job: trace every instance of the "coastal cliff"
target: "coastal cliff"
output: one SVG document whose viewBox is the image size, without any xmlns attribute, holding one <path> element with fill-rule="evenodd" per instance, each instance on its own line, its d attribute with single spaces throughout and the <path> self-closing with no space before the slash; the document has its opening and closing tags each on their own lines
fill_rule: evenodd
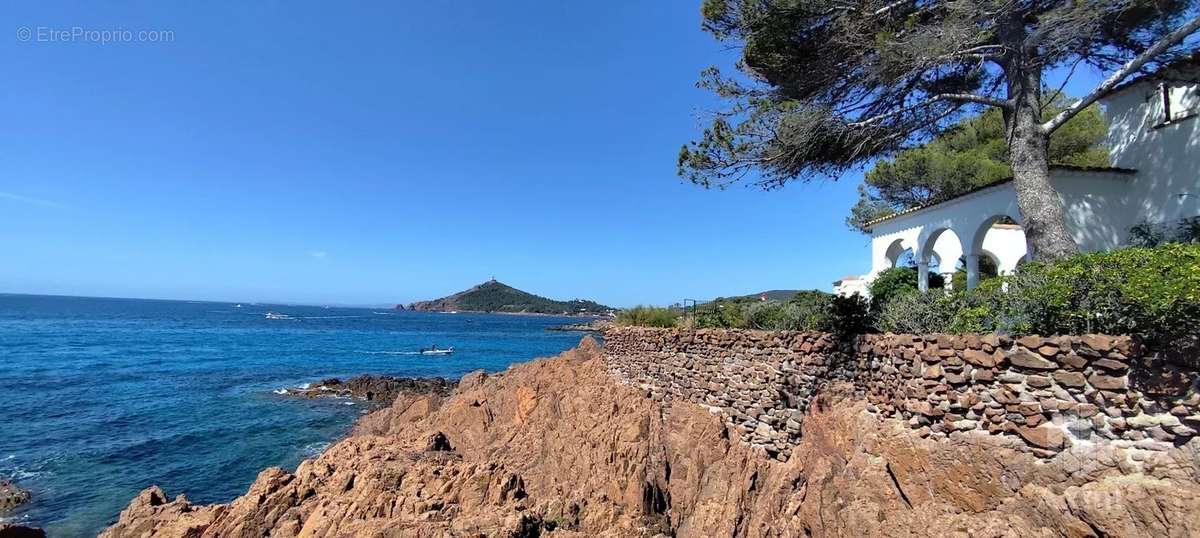
<svg viewBox="0 0 1200 538">
<path fill-rule="evenodd" d="M 360 418 L 350 435 L 291 473 L 275 468 L 264 470 L 246 494 L 227 504 L 200 506 L 152 487 L 140 493 L 102 537 L 396 536 L 431 537 L 637 536 L 730 537 L 805 536 L 1200 536 L 1200 455 L 1192 442 L 1134 460 L 1115 447 L 1077 443 L 1048 460 L 1018 449 L 1001 437 L 973 431 L 943 438 L 923 436 L 904 421 L 867 411 L 870 404 L 847 383 L 831 382 L 811 397 L 805 408 L 803 431 L 782 461 L 763 447 L 743 442 L 741 435 L 716 408 L 661 395 L 611 374 L 611 360 L 590 340 L 555 358 L 515 366 L 498 375 L 468 374 L 452 395 L 401 393 L 391 406 Z"/>
</svg>

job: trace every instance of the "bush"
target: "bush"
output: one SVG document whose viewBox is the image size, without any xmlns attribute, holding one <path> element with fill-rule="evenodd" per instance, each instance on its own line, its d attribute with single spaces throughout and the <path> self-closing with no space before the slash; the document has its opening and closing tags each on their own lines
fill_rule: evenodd
<svg viewBox="0 0 1200 538">
<path fill-rule="evenodd" d="M 873 332 L 874 323 L 869 301 L 856 293 L 850 296 L 832 296 L 830 303 L 830 315 L 826 330 L 842 338 L 847 338 L 859 334 Z"/>
<path fill-rule="evenodd" d="M 871 310 L 877 314 L 882 310 L 883 306 L 894 297 L 911 292 L 915 292 L 919 289 L 917 283 L 918 271 L 917 267 L 893 267 L 879 273 L 869 286 L 871 297 Z M 928 276 L 930 290 L 944 287 L 944 278 L 939 274 L 931 272 Z"/>
<path fill-rule="evenodd" d="M 704 328 L 746 328 L 746 311 L 749 305 L 733 301 L 718 301 L 698 306 L 696 313 L 696 326 Z"/>
<path fill-rule="evenodd" d="M 1108 252 L 1083 254 L 1048 264 L 1032 263 L 1023 265 L 1016 275 L 987 280 L 970 292 L 953 294 L 905 292 L 893 297 L 879 309 L 878 327 L 885 331 L 915 333 L 945 332 L 960 333 L 998 332 L 1012 334 L 1072 334 L 1095 333 L 1140 335 L 1162 350 L 1200 333 L 1200 245 L 1170 243 L 1153 248 L 1132 247 Z"/>
<path fill-rule="evenodd" d="M 674 327 L 681 313 L 674 309 L 641 305 L 618 312 L 615 320 L 618 325 L 656 327 Z"/>
<path fill-rule="evenodd" d="M 940 292 L 921 293 L 915 290 L 906 290 L 892 298 L 879 310 L 877 325 L 881 331 L 900 333 L 923 334 L 948 332 L 958 309 L 956 298 Z"/>
<path fill-rule="evenodd" d="M 1083 254 L 1050 264 L 1026 264 L 1011 282 L 1002 309 L 1013 332 L 1033 332 L 1045 334 L 1077 334 L 1087 332 L 1142 335 L 1153 341 L 1167 342 L 1178 336 L 1200 333 L 1200 245 L 1169 243 L 1153 248 L 1128 248 L 1108 252 Z"/>
<path fill-rule="evenodd" d="M 764 301 L 753 303 L 746 307 L 744 317 L 747 328 L 769 330 L 826 331 L 831 329 L 832 321 L 830 309 L 833 295 L 820 292 L 803 292 L 787 302 L 775 301 Z"/>
</svg>

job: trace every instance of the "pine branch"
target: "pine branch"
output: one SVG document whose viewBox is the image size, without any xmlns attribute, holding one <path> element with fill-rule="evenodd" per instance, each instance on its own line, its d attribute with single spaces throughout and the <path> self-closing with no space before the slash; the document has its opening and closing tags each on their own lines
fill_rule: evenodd
<svg viewBox="0 0 1200 538">
<path fill-rule="evenodd" d="M 1200 28 L 1200 16 L 1192 19 L 1179 28 L 1166 35 L 1162 39 L 1128 62 L 1086 96 L 1065 109 L 1050 120 L 1041 125 L 1042 132 L 1051 133 L 1085 108 L 1108 94 L 1127 77 L 1141 69 L 1144 65 L 1173 46 L 1181 42 L 1191 34 Z"/>
</svg>

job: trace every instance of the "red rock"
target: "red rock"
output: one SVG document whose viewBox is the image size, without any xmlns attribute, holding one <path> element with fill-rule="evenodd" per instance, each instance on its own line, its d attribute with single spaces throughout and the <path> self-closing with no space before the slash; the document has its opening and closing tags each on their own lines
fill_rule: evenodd
<svg viewBox="0 0 1200 538">
<path fill-rule="evenodd" d="M 1032 369 L 1039 369 L 1048 370 L 1057 369 L 1057 364 L 1027 350 L 1023 349 L 1019 349 L 1010 352 L 1006 355 L 1010 363 L 1015 366 Z"/>
<path fill-rule="evenodd" d="M 968 349 L 963 351 L 962 356 L 963 360 L 973 365 L 985 368 L 990 368 L 996 366 L 996 361 L 992 354 L 985 353 L 975 349 Z"/>
<path fill-rule="evenodd" d="M 1023 426 L 1017 428 L 1017 432 L 1020 437 L 1030 444 L 1036 447 L 1046 449 L 1054 449 L 1063 448 L 1065 441 L 1065 435 L 1060 429 L 1052 425 L 1046 425 L 1037 427 Z"/>
<path fill-rule="evenodd" d="M 1092 365 L 1096 367 L 1115 372 L 1123 372 L 1128 369 L 1128 365 L 1123 362 L 1106 358 L 1093 361 Z"/>
<path fill-rule="evenodd" d="M 1124 377 L 1109 376 L 1096 373 L 1088 377 L 1089 384 L 1093 387 L 1102 390 L 1121 390 L 1127 388 L 1127 379 Z"/>
<path fill-rule="evenodd" d="M 1056 382 L 1067 387 L 1078 388 L 1085 386 L 1086 380 L 1083 374 L 1079 372 L 1060 371 L 1053 372 L 1053 377 Z"/>
</svg>

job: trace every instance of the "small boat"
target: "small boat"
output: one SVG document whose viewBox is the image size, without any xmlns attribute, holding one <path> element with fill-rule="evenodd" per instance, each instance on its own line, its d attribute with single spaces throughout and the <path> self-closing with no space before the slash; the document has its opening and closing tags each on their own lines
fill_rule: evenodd
<svg viewBox="0 0 1200 538">
<path fill-rule="evenodd" d="M 439 349 L 435 346 L 429 349 L 421 349 L 419 354 L 426 355 L 448 355 L 453 354 L 455 348 L 451 347 L 446 349 Z"/>
<path fill-rule="evenodd" d="M 242 308 L 242 305 L 240 304 L 236 304 L 235 303 L 234 308 Z"/>
<path fill-rule="evenodd" d="M 279 313 L 271 311 L 266 313 L 266 319 L 278 320 L 282 320 L 293 319 L 286 314 Z"/>
</svg>

